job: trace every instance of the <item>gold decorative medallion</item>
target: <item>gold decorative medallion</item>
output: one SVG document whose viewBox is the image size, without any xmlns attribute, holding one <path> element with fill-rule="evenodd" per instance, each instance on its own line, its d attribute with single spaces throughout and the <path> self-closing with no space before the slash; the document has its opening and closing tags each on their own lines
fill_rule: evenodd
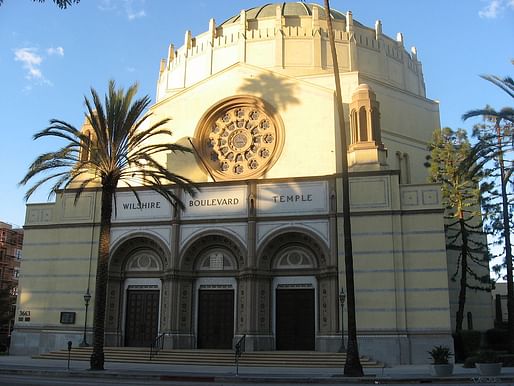
<svg viewBox="0 0 514 386">
<path fill-rule="evenodd" d="M 208 112 L 203 118 L 198 128 L 196 137 L 199 142 L 199 153 L 212 175 L 218 180 L 238 180 L 258 177 L 270 167 L 276 158 L 282 147 L 282 126 L 280 120 L 262 100 L 254 97 L 244 96 L 223 101 Z"/>
</svg>

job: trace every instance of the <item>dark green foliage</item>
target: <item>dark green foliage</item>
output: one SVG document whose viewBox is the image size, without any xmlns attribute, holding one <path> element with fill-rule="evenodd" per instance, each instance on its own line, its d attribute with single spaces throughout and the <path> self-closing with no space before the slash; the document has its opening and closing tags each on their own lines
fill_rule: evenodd
<svg viewBox="0 0 514 386">
<path fill-rule="evenodd" d="M 498 357 L 499 362 L 503 363 L 502 364 L 502 367 L 514 367 L 514 354 L 499 354 Z"/>
<path fill-rule="evenodd" d="M 498 358 L 498 354 L 496 351 L 492 350 L 481 350 L 483 351 L 479 351 L 475 357 L 476 357 L 476 363 L 497 363 L 499 359 Z"/>
<path fill-rule="evenodd" d="M 77 4 L 81 1 L 79 0 L 52 0 L 59 8 L 64 9 L 65 9 L 73 4 Z M 35 2 L 43 3 L 47 0 L 32 0 Z M 2 5 L 3 1 L 4 0 L 0 0 L 0 6 Z M 17 0 L 15 1 L 19 1 L 21 0 Z"/>
<path fill-rule="evenodd" d="M 4 288 L 0 290 L 0 324 L 4 323 L 11 319 L 13 315 L 12 305 L 16 298 L 11 294 L 11 288 Z"/>
<path fill-rule="evenodd" d="M 9 329 L 10 325 L 10 321 L 14 318 L 14 309 L 13 305 L 16 301 L 16 297 L 12 294 L 12 290 L 9 288 L 0 289 L 0 352 L 7 351 L 8 341 L 10 332 Z"/>
<path fill-rule="evenodd" d="M 450 351 L 449 347 L 440 345 L 439 346 L 435 346 L 429 351 L 428 352 L 433 362 L 433 364 L 448 364 L 449 362 L 449 358 L 454 354 Z"/>
<path fill-rule="evenodd" d="M 494 235 L 493 244 L 498 252 L 492 257 L 504 257 L 507 251 L 505 240 L 510 238 L 505 233 L 505 220 L 512 224 L 513 195 L 512 186 L 513 181 L 512 170 L 512 161 L 511 157 L 513 130 L 510 124 L 495 127 L 496 123 L 486 122 L 475 125 L 473 133 L 478 142 L 473 149 L 473 155 L 480 164 L 486 176 L 484 183 L 484 198 L 482 206 L 485 217 L 485 228 L 488 233 Z M 506 259 L 503 263 L 494 267 L 493 270 L 500 276 L 501 270 L 506 268 Z M 504 219 L 503 194 L 505 194 L 507 203 L 505 217 Z M 502 185 L 502 168 L 505 180 Z"/>
<path fill-rule="evenodd" d="M 476 330 L 462 330 L 453 334 L 455 351 L 456 361 L 460 362 L 470 356 L 474 353 L 480 348 L 481 338 L 481 332 Z"/>
<path fill-rule="evenodd" d="M 492 350 L 482 350 L 477 352 L 473 355 L 467 358 L 466 359 L 463 366 L 465 368 L 474 368 L 476 363 L 498 363 L 502 354 L 496 351 Z"/>
<path fill-rule="evenodd" d="M 486 336 L 487 346 L 492 349 L 500 351 L 503 350 L 508 350 L 508 340 L 509 334 L 507 329 L 502 329 L 494 328 L 486 331 Z"/>
<path fill-rule="evenodd" d="M 427 158 L 426 166 L 430 168 L 430 181 L 441 184 L 442 197 L 445 207 L 447 250 L 456 250 L 459 254 L 452 280 L 459 280 L 460 287 L 459 296 L 459 304 L 456 321 L 456 332 L 462 330 L 467 289 L 491 291 L 491 281 L 489 277 L 487 243 L 482 231 L 482 219 L 480 211 L 481 190 L 480 182 L 483 177 L 482 169 L 474 161 L 470 156 L 471 152 L 471 147 L 465 131 L 461 129 L 454 131 L 448 127 L 434 132 L 432 141 L 429 145 L 430 154 Z"/>
<path fill-rule="evenodd" d="M 474 134 L 478 141 L 471 154 L 474 160 L 490 171 L 488 183 L 489 187 L 488 203 L 483 207 L 487 215 L 486 223 L 498 244 L 505 249 L 498 255 L 503 257 L 506 270 L 507 288 L 507 300 L 509 343 L 509 351 L 514 354 L 514 284 L 511 237 L 512 217 L 512 197 L 513 187 L 512 183 L 513 159 L 512 160 L 514 111 L 513 107 L 506 107 L 498 111 L 488 106 L 484 108 L 472 110 L 463 115 L 463 119 L 474 117 L 482 117 L 483 123 L 475 126 Z M 514 99 L 514 80 L 509 77 L 501 78 L 490 74 L 482 77 L 505 91 L 510 97 Z M 500 273 L 502 267 L 496 267 L 495 272 Z M 500 185 L 500 190 L 495 189 Z"/>
</svg>

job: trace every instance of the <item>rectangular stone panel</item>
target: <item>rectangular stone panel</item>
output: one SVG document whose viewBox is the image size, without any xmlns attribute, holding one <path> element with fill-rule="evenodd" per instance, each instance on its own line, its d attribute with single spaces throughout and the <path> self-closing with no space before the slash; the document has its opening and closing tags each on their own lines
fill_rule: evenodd
<svg viewBox="0 0 514 386">
<path fill-rule="evenodd" d="M 259 216 L 265 215 L 272 216 L 316 214 L 327 214 L 329 209 L 328 185 L 326 181 L 318 181 L 316 182 L 293 183 L 263 184 L 257 186 L 257 212 Z"/>
</svg>

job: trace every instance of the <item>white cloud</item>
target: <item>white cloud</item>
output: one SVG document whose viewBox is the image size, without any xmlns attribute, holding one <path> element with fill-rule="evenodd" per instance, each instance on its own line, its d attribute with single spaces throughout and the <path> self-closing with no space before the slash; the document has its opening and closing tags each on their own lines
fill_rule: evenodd
<svg viewBox="0 0 514 386">
<path fill-rule="evenodd" d="M 51 47 L 46 50 L 48 55 L 53 55 L 64 56 L 64 48 L 60 46 L 56 47 Z"/>
<path fill-rule="evenodd" d="M 127 16 L 130 21 L 132 21 L 132 20 L 146 16 L 146 14 L 144 10 L 139 10 L 141 11 L 134 12 L 131 10 L 127 10 Z"/>
<path fill-rule="evenodd" d="M 40 69 L 40 66 L 43 60 L 41 56 L 37 54 L 37 49 L 33 48 L 26 47 L 24 48 L 19 48 L 14 51 L 15 55 L 15 61 L 18 61 L 22 63 L 22 67 L 27 71 L 26 78 L 30 80 L 31 79 L 39 79 L 43 81 L 44 77 Z"/>
<path fill-rule="evenodd" d="M 479 16 L 482 18 L 490 19 L 494 19 L 500 16 L 507 8 L 514 9 L 514 0 L 482 0 L 487 1 L 487 5 L 478 12 Z"/>
<path fill-rule="evenodd" d="M 102 11 L 109 11 L 114 10 L 116 9 L 116 5 L 111 2 L 113 1 L 109 0 L 101 0 L 100 4 L 98 5 L 98 9 L 100 9 Z"/>
<path fill-rule="evenodd" d="M 146 12 L 144 8 L 145 0 L 123 0 L 116 2 L 112 0 L 102 0 L 98 6 L 101 11 L 113 11 L 119 14 L 125 14 L 128 20 L 132 21 L 136 19 L 141 18 L 146 16 Z"/>
<path fill-rule="evenodd" d="M 38 48 L 32 47 L 23 47 L 21 48 L 14 49 L 14 61 L 22 63 L 22 68 L 26 71 L 25 78 L 33 83 L 38 84 L 52 85 L 52 82 L 45 77 L 41 69 L 41 67 L 46 58 L 44 54 L 40 54 Z M 60 46 L 48 48 L 42 51 L 48 56 L 64 56 L 64 48 Z M 32 85 L 27 85 L 24 89 L 24 91 L 29 91 L 32 89 Z"/>
</svg>

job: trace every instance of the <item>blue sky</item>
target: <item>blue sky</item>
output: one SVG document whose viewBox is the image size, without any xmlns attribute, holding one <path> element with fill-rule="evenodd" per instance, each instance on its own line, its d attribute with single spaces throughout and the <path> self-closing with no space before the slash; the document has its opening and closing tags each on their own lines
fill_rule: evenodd
<svg viewBox="0 0 514 386">
<path fill-rule="evenodd" d="M 218 24 L 245 9 L 264 4 L 258 0 L 87 0 L 62 11 L 49 0 L 44 4 L 34 3 L 30 0 L 5 0 L 0 9 L 0 133 L 1 193 L 0 221 L 22 226 L 24 222 L 25 204 L 23 198 L 26 188 L 16 186 L 36 156 L 43 152 L 56 149 L 59 144 L 44 140 L 32 141 L 32 135 L 47 126 L 49 119 L 56 117 L 80 127 L 84 119 L 83 97 L 91 86 L 103 94 L 109 79 L 115 79 L 119 85 L 127 86 L 136 81 L 140 84 L 140 95 L 148 94 L 154 99 L 160 59 L 166 57 L 168 44 L 182 45 L 186 29 L 196 35 L 207 30 L 209 19 L 214 18 Z M 397 32 L 403 32 L 406 49 L 416 46 L 423 68 L 428 97 L 440 101 L 441 126 L 472 128 L 472 122 L 462 122 L 461 115 L 468 110 L 489 104 L 496 108 L 513 104 L 508 95 L 480 78 L 478 74 L 514 75 L 514 67 L 510 62 L 514 57 L 514 0 L 344 0 L 331 0 L 331 7 L 344 12 L 351 10 L 355 19 L 372 28 L 377 19 L 382 20 L 384 33 L 395 39 Z M 46 202 L 48 191 L 41 191 L 28 202 Z"/>
</svg>

